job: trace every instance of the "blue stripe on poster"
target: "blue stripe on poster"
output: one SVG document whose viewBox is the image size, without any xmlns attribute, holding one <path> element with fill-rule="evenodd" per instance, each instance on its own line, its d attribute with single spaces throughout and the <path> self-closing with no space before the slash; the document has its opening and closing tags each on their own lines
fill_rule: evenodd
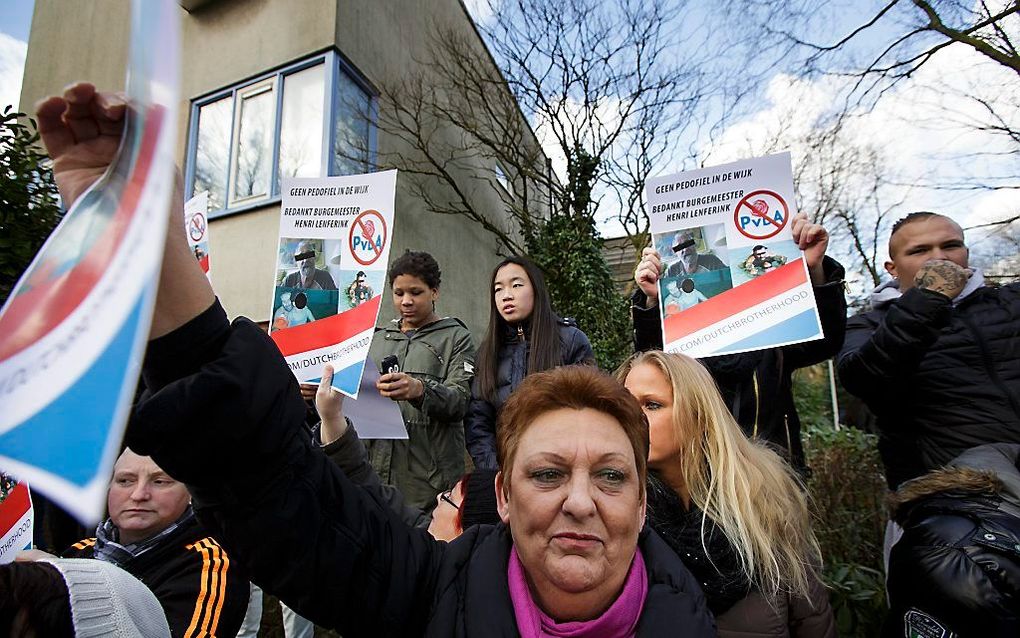
<svg viewBox="0 0 1020 638">
<path fill-rule="evenodd" d="M 712 353 L 713 356 L 730 352 L 745 351 L 769 347 L 773 344 L 804 340 L 817 335 L 821 336 L 821 331 L 817 321 L 814 309 L 810 309 L 776 325 Z"/>
<path fill-rule="evenodd" d="M 106 349 L 73 385 L 44 408 L 21 424 L 0 436 L 0 448 L 5 456 L 36 467 L 80 486 L 85 486 L 94 478 L 99 467 L 125 382 L 134 383 L 134 379 L 127 379 L 131 353 L 146 297 L 142 295 Z"/>
<path fill-rule="evenodd" d="M 365 362 L 363 361 L 334 372 L 333 383 L 333 387 L 350 394 L 354 394 L 358 390 L 360 383 Z M 304 383 L 311 383 L 318 384 L 322 378 L 316 378 L 310 379 Z"/>
</svg>

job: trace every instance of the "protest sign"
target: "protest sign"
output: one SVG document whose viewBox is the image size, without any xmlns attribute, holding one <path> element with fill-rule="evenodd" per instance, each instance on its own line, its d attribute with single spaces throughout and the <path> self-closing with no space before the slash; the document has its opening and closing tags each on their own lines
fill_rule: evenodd
<svg viewBox="0 0 1020 638">
<path fill-rule="evenodd" d="M 16 286 L 0 314 L 0 468 L 28 482 L 87 524 L 97 523 L 104 510 L 106 488 L 134 394 L 149 329 L 167 227 L 167 212 L 174 184 L 178 91 L 178 4 L 171 0 L 135 0 L 132 5 L 132 29 L 127 88 L 129 104 L 123 139 L 117 157 L 99 181 L 75 201 Z"/>
<path fill-rule="evenodd" d="M 664 350 L 698 357 L 743 352 L 823 338 L 807 268 L 800 250 L 792 238 L 791 221 L 796 212 L 789 153 L 783 153 L 651 179 L 646 186 L 653 245 L 662 258 L 659 294 Z"/>
<path fill-rule="evenodd" d="M 184 220 L 186 235 L 192 252 L 206 276 L 211 279 L 210 268 L 209 237 L 207 214 L 209 191 L 202 191 L 184 204 Z"/>
<path fill-rule="evenodd" d="M 290 178 L 283 181 L 279 244 L 271 310 L 270 333 L 300 382 L 318 383 L 323 365 L 330 363 L 334 368 L 333 386 L 347 395 L 356 398 L 379 310 L 393 230 L 396 170 L 370 174 L 320 178 Z"/>
<path fill-rule="evenodd" d="M 19 551 L 32 548 L 33 536 L 34 511 L 28 485 L 0 472 L 0 564 L 11 563 Z"/>
</svg>

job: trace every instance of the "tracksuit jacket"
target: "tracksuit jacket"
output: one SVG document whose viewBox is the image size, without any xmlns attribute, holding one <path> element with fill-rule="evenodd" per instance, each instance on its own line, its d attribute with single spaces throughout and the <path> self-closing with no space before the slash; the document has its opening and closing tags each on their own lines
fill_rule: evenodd
<svg viewBox="0 0 1020 638">
<path fill-rule="evenodd" d="M 193 516 L 161 541 L 158 545 L 119 566 L 141 581 L 153 592 L 163 609 L 174 638 L 193 638 L 217 636 L 224 638 L 233 638 L 239 630 L 247 609 L 250 591 L 248 578 L 244 568 L 209 533 Z M 95 558 L 94 551 L 95 538 L 88 538 L 74 544 L 62 556 L 73 558 Z"/>
</svg>

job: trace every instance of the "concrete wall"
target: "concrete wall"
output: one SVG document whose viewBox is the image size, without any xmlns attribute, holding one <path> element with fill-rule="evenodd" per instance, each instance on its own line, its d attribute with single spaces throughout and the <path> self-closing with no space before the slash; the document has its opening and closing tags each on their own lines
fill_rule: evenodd
<svg viewBox="0 0 1020 638">
<path fill-rule="evenodd" d="M 460 317 L 480 341 L 488 319 L 491 283 L 489 277 L 492 267 L 500 260 L 495 239 L 477 225 L 461 217 L 437 214 L 426 210 L 422 201 L 411 194 L 407 179 L 398 180 L 397 209 L 398 226 L 394 235 L 393 256 L 407 249 L 429 251 L 439 261 L 443 274 L 440 300 L 437 307 L 440 314 Z M 427 64 L 430 59 L 428 44 L 429 34 L 437 25 L 453 26 L 473 35 L 473 28 L 460 0 L 389 0 L 385 2 L 365 2 L 358 0 L 341 0 L 336 25 L 336 39 L 340 50 L 361 72 L 378 85 L 400 79 L 413 58 Z M 496 193 L 491 191 L 474 194 L 477 205 L 497 215 L 504 209 Z M 378 141 L 380 156 L 398 149 L 399 141 L 381 134 Z M 479 64 L 491 63 L 479 40 Z M 382 317 L 394 317 L 392 306 L 384 303 Z"/>
<path fill-rule="evenodd" d="M 190 104 L 192 99 L 334 46 L 375 86 L 398 80 L 414 59 L 428 59 L 427 37 L 434 24 L 454 25 L 472 34 L 469 18 L 459 0 L 387 0 L 379 3 L 360 0 L 214 0 L 189 13 L 181 8 L 183 64 L 179 156 L 183 163 Z M 76 79 L 88 79 L 103 88 L 122 88 L 129 35 L 128 0 L 37 0 L 27 58 L 21 104 L 31 104 Z M 464 319 L 479 340 L 489 315 L 489 271 L 498 260 L 496 243 L 489 234 L 462 218 L 425 211 L 422 201 L 411 193 L 407 179 L 398 179 L 397 216 L 392 257 L 410 249 L 430 251 L 444 270 L 438 312 Z M 258 321 L 268 320 L 278 228 L 278 204 L 212 221 L 210 231 L 213 284 L 231 316 L 244 314 Z M 482 189 L 474 194 L 479 205 L 499 216 L 503 207 L 496 194 Z M 380 156 L 396 147 L 397 141 L 382 133 L 378 139 Z M 394 316 L 392 305 L 384 302 L 380 323 Z M 479 41 L 479 64 L 491 64 Z"/>
</svg>

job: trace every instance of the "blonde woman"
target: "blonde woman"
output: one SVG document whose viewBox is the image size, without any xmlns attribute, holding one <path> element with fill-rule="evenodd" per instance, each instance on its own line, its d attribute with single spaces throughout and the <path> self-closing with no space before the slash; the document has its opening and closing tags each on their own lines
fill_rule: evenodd
<svg viewBox="0 0 1020 638">
<path fill-rule="evenodd" d="M 684 560 L 702 586 L 722 637 L 835 637 L 834 620 L 826 592 L 817 575 L 820 553 L 810 522 L 806 499 L 789 466 L 763 444 L 748 440 L 728 411 L 709 372 L 697 361 L 685 356 L 652 351 L 636 354 L 618 370 L 617 376 L 638 400 L 649 421 L 650 435 L 648 494 L 648 522 Z"/>
</svg>

